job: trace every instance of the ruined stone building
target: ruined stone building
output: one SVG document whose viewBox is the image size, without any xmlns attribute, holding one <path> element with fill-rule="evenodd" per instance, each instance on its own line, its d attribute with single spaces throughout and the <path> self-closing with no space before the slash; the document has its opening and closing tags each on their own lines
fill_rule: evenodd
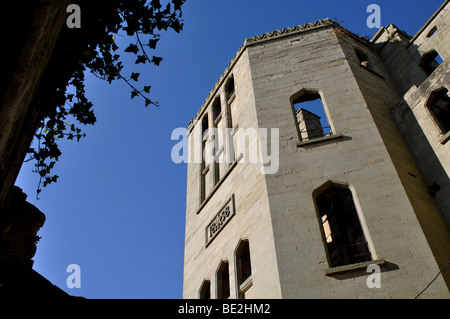
<svg viewBox="0 0 450 319">
<path fill-rule="evenodd" d="M 449 298 L 450 266 L 441 271 L 450 260 L 450 99 L 448 91 L 450 87 L 450 5 L 447 0 L 412 38 L 393 24 L 381 28 L 369 42 L 327 19 L 246 39 L 189 126 L 188 138 L 190 161 L 188 165 L 184 275 L 184 298 L 413 298 L 422 292 L 420 298 Z M 247 155 L 256 143 L 271 154 L 271 163 L 258 158 L 252 162 Z M 244 134 L 249 146 L 237 148 L 239 134 L 251 129 L 258 135 Z M 370 275 L 379 269 L 380 286 L 368 285 Z M 276 164 L 276 171 L 267 171 L 268 164 Z M 262 128 L 271 132 L 261 138 Z M 212 154 L 216 161 L 209 161 L 204 158 Z M 431 286 L 423 290 L 440 273 Z"/>
</svg>

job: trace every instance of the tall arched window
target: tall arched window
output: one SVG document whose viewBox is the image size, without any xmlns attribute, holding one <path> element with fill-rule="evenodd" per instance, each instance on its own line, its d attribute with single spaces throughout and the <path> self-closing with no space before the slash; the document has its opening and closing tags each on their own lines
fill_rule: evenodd
<svg viewBox="0 0 450 319">
<path fill-rule="evenodd" d="M 234 77 L 235 76 L 231 75 L 226 82 L 225 86 L 226 106 L 226 116 L 227 120 L 226 124 L 227 138 L 227 162 L 229 166 L 234 162 L 235 158 L 235 136 L 232 132 L 236 133 L 233 129 L 238 126 L 237 122 L 238 118 L 238 111 L 236 103 L 232 103 L 236 97 L 236 93 Z"/>
<path fill-rule="evenodd" d="M 208 280 L 204 280 L 201 286 L 199 293 L 199 298 L 202 299 L 211 299 L 211 292 L 210 281 Z"/>
<path fill-rule="evenodd" d="M 206 193 L 206 176 L 208 172 L 208 166 L 206 165 L 205 156 L 205 152 L 208 140 L 208 114 L 206 113 L 203 118 L 202 121 L 202 127 L 201 125 L 202 131 L 202 149 L 201 147 L 202 155 L 202 159 L 200 173 L 200 204 L 201 202 L 202 204 L 205 199 Z"/>
<path fill-rule="evenodd" d="M 426 105 L 432 116 L 434 120 L 443 134 L 446 134 L 450 129 L 450 99 L 447 88 L 441 88 L 436 90 L 431 93 Z"/>
<path fill-rule="evenodd" d="M 227 100 L 228 101 L 229 101 L 234 97 L 235 91 L 234 77 L 232 75 L 228 80 L 225 86 L 225 92 Z"/>
<path fill-rule="evenodd" d="M 229 298 L 230 294 L 229 270 L 229 266 L 228 261 L 222 261 L 218 269 L 217 274 L 217 298 L 220 299 L 225 299 Z"/>
<path fill-rule="evenodd" d="M 239 298 L 244 299 L 245 297 L 245 292 L 252 286 L 251 277 L 252 273 L 250 255 L 250 249 L 248 240 L 242 240 L 239 244 L 236 250 L 236 258 L 237 280 L 238 290 L 239 294 Z"/>
<path fill-rule="evenodd" d="M 332 135 L 331 128 L 326 115 L 322 99 L 320 95 L 317 91 L 303 90 L 291 100 L 300 135 L 300 140 L 305 141 L 330 135 Z"/>
<path fill-rule="evenodd" d="M 355 205 L 352 194 L 349 188 L 344 186 L 332 183 L 328 183 L 315 197 L 320 220 L 323 230 L 323 236 L 326 243 L 329 258 L 330 266 L 335 267 L 372 260 L 368 245 Z"/>
<path fill-rule="evenodd" d="M 214 135 L 214 186 L 218 183 L 220 179 L 219 151 L 221 148 L 223 143 L 220 139 L 221 135 L 221 131 L 218 131 L 221 129 L 221 125 L 220 125 L 222 109 L 221 106 L 220 99 L 219 97 L 214 100 L 212 109 L 213 119 L 213 126 L 216 131 Z"/>
</svg>

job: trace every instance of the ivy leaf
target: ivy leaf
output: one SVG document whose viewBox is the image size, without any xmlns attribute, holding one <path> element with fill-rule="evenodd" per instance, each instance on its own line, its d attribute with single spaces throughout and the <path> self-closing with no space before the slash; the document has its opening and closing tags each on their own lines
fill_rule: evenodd
<svg viewBox="0 0 450 319">
<path fill-rule="evenodd" d="M 87 135 L 85 133 L 81 134 L 78 133 L 76 136 L 77 140 L 78 143 L 80 140 L 80 138 L 84 137 Z"/>
<path fill-rule="evenodd" d="M 36 160 L 35 171 L 39 177 L 39 185 L 36 192 L 38 196 L 41 192 L 41 187 L 56 182 L 59 176 L 51 174 L 61 153 L 58 146 L 58 139 L 79 140 L 87 135 L 65 118 L 70 115 L 82 125 L 95 124 L 96 118 L 92 108 L 92 103 L 87 99 L 85 89 L 85 70 L 89 69 L 95 76 L 110 83 L 114 80 L 121 79 L 131 86 L 131 98 L 138 96 L 143 98 L 146 106 L 153 105 L 159 107 L 158 103 L 151 100 L 145 95 L 150 95 L 151 85 L 143 86 L 143 90 L 132 85 L 139 81 L 140 73 L 131 70 L 122 72 L 124 68 L 122 57 L 122 52 L 134 53 L 135 65 L 148 63 L 158 66 L 163 58 L 150 56 L 146 50 L 155 50 L 161 36 L 154 31 L 172 29 L 177 32 L 183 28 L 181 6 L 187 0 L 153 0 L 139 1 L 109 1 L 107 10 L 104 10 L 104 1 L 91 1 L 87 10 L 98 14 L 87 14 L 85 18 L 90 27 L 81 33 L 69 39 L 58 41 L 53 53 L 56 58 L 52 58 L 35 97 L 38 105 L 46 105 L 42 112 L 39 126 L 33 128 L 35 136 L 39 141 L 37 149 L 29 148 L 29 154 Z M 136 36 L 136 41 L 131 41 L 119 46 L 120 42 L 115 39 L 115 34 L 121 34 L 123 30 L 129 36 Z M 143 43 L 139 38 L 140 33 L 149 36 Z M 71 86 L 74 88 L 74 92 L 66 90 Z M 66 109 L 66 101 L 70 106 Z M 132 64 L 132 59 L 126 62 Z"/>
<path fill-rule="evenodd" d="M 59 177 L 58 175 L 54 175 L 51 177 L 46 177 L 44 181 L 43 186 L 45 187 L 49 184 L 54 183 L 52 182 L 57 182 L 57 180 Z"/>
<path fill-rule="evenodd" d="M 157 42 L 160 40 L 158 39 L 150 39 L 148 44 L 149 48 L 154 49 L 156 48 Z"/>
<path fill-rule="evenodd" d="M 133 71 L 130 77 L 131 79 L 137 82 L 138 82 L 138 78 L 140 74 L 141 73 L 135 73 Z"/>
<path fill-rule="evenodd" d="M 138 53 L 139 49 L 135 44 L 131 44 L 124 50 L 126 52 L 130 52 L 136 54 Z"/>
<path fill-rule="evenodd" d="M 136 59 L 135 64 L 143 63 L 144 64 L 146 63 L 146 59 L 144 55 L 138 55 L 138 58 Z"/>
<path fill-rule="evenodd" d="M 139 95 L 139 91 L 135 90 L 134 89 L 131 93 L 131 97 L 132 99 L 137 96 Z"/>
<path fill-rule="evenodd" d="M 158 57 L 154 56 L 152 58 L 152 62 L 157 66 L 159 66 L 160 62 L 164 59 L 162 57 Z"/>
</svg>

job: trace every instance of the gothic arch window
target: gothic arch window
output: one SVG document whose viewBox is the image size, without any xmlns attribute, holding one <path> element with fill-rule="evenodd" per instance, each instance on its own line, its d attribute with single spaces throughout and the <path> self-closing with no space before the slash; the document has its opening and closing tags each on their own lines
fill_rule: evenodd
<svg viewBox="0 0 450 319">
<path fill-rule="evenodd" d="M 213 112 L 213 121 L 216 122 L 221 114 L 222 111 L 221 108 L 220 98 L 218 97 L 214 100 L 212 112 Z"/>
<path fill-rule="evenodd" d="M 443 61 L 436 50 L 432 50 L 423 55 L 423 56 L 419 65 L 424 71 L 427 75 L 428 76 L 430 76 L 438 67 Z"/>
<path fill-rule="evenodd" d="M 252 277 L 251 279 L 252 274 L 250 254 L 249 240 L 245 239 L 240 241 L 236 250 L 236 265 L 237 275 L 238 295 L 240 299 L 245 299 L 245 293 L 252 285 Z"/>
<path fill-rule="evenodd" d="M 214 135 L 214 142 L 213 140 L 214 146 L 214 185 L 215 185 L 219 182 L 220 178 L 219 152 L 220 149 L 222 145 L 222 141 L 219 140 L 221 135 L 219 131 L 219 122 L 221 121 L 222 115 L 221 117 L 222 110 L 221 106 L 220 99 L 221 98 L 217 97 L 214 102 L 212 107 L 213 123 L 214 128 L 216 131 Z"/>
<path fill-rule="evenodd" d="M 447 88 L 441 88 L 432 92 L 429 97 L 427 101 L 426 106 L 430 113 L 432 117 L 440 129 L 441 133 L 445 134 L 450 131 L 450 100 L 449 93 Z"/>
<path fill-rule="evenodd" d="M 208 280 L 204 280 L 201 286 L 199 293 L 199 299 L 211 299 L 211 290 L 210 281 Z"/>
<path fill-rule="evenodd" d="M 202 119 L 201 130 L 202 141 L 201 146 L 202 144 L 201 150 L 202 154 L 201 155 L 202 157 L 200 173 L 200 203 L 201 203 L 205 200 L 206 192 L 206 182 L 208 170 L 208 166 L 206 165 L 205 158 L 205 151 L 207 147 L 208 137 L 208 130 L 209 126 L 208 121 L 208 113 L 206 113 Z"/>
<path fill-rule="evenodd" d="M 231 103 L 234 98 L 235 92 L 235 87 L 234 78 L 232 74 L 231 76 L 227 81 L 225 85 L 225 90 L 226 98 L 227 102 Z"/>
<path fill-rule="evenodd" d="M 291 103 L 295 116 L 296 123 L 300 138 L 301 141 L 305 141 L 326 136 L 332 135 L 332 130 L 325 113 L 325 109 L 322 97 L 317 90 L 302 90 L 291 97 Z"/>
<path fill-rule="evenodd" d="M 372 256 L 356 209 L 355 204 L 351 190 L 346 186 L 330 182 L 316 190 L 314 195 L 320 223 L 322 227 L 323 240 L 326 245 L 330 267 L 336 267 L 368 261 L 372 261 Z"/>
<path fill-rule="evenodd" d="M 226 110 L 226 120 L 227 142 L 226 146 L 227 150 L 227 161 L 230 165 L 234 162 L 235 158 L 235 147 L 236 143 L 235 138 L 235 131 L 234 129 L 238 127 L 237 120 L 238 122 L 238 111 L 236 103 L 232 103 L 236 97 L 236 91 L 234 77 L 232 74 L 228 79 L 225 84 Z"/>
<path fill-rule="evenodd" d="M 217 298 L 220 299 L 228 299 L 230 296 L 230 291 L 229 270 L 229 265 L 228 261 L 222 261 L 218 269 L 217 274 Z"/>
</svg>

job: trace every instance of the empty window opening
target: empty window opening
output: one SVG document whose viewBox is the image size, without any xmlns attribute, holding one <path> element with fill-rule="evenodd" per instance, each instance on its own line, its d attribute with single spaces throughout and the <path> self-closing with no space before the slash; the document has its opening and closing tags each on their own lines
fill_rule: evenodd
<svg viewBox="0 0 450 319">
<path fill-rule="evenodd" d="M 207 139 L 207 132 L 209 127 L 208 120 L 208 114 L 205 114 L 204 118 L 203 116 L 202 125 L 202 138 L 203 140 Z"/>
<path fill-rule="evenodd" d="M 228 101 L 234 96 L 235 92 L 234 76 L 233 78 L 233 75 L 228 81 L 225 87 L 225 92 L 227 100 Z"/>
<path fill-rule="evenodd" d="M 252 274 L 250 257 L 249 240 L 245 240 L 240 243 L 238 248 L 236 252 L 237 274 L 237 281 L 239 293 L 239 298 L 244 299 L 245 297 L 245 292 L 250 288 L 251 274 Z"/>
<path fill-rule="evenodd" d="M 434 26 L 429 32 L 427 35 L 427 39 L 428 38 L 432 37 L 437 30 L 437 26 Z"/>
<path fill-rule="evenodd" d="M 221 113 L 221 105 L 219 97 L 218 99 L 217 97 L 213 105 L 213 118 L 214 122 L 216 122 L 218 118 Z M 214 124 L 217 125 L 217 123 Z"/>
<path fill-rule="evenodd" d="M 305 93 L 293 101 L 293 105 L 295 110 L 297 123 L 300 133 L 301 140 L 305 141 L 326 136 L 333 135 L 326 116 L 322 102 L 321 97 L 318 93 Z"/>
<path fill-rule="evenodd" d="M 316 197 L 316 201 L 323 229 L 324 240 L 326 243 L 331 267 L 335 267 L 372 260 L 371 256 L 354 203 L 351 191 L 347 188 L 336 186 L 332 186 Z"/>
<path fill-rule="evenodd" d="M 220 168 L 218 154 L 220 147 L 221 142 L 219 140 L 219 135 L 217 131 L 214 137 L 214 153 L 215 157 L 214 164 L 214 185 L 215 185 L 219 182 L 220 178 Z M 219 129 L 219 125 L 218 125 L 221 119 L 220 114 L 221 116 L 221 107 L 220 98 L 216 98 L 213 105 L 212 109 L 213 117 L 214 128 L 218 130 Z"/>
<path fill-rule="evenodd" d="M 218 299 L 228 299 L 230 296 L 230 292 L 229 271 L 229 266 L 227 261 L 223 261 L 221 264 L 217 273 L 217 295 Z"/>
<path fill-rule="evenodd" d="M 209 280 L 205 280 L 202 285 L 200 289 L 199 296 L 200 299 L 211 299 L 211 291 L 210 282 Z"/>
<path fill-rule="evenodd" d="M 205 200 L 206 190 L 206 176 L 207 172 L 205 160 L 205 153 L 208 137 L 208 114 L 207 114 L 203 117 L 202 122 L 202 158 L 200 174 L 201 174 L 200 183 L 200 203 L 201 203 Z"/>
<path fill-rule="evenodd" d="M 361 51 L 357 49 L 355 49 L 355 52 L 359 62 L 361 66 L 366 67 L 368 67 L 369 60 L 367 55 Z"/>
<path fill-rule="evenodd" d="M 234 162 L 235 158 L 235 144 L 236 135 L 231 135 L 232 129 L 237 127 L 238 115 L 238 111 L 236 103 L 231 103 L 234 101 L 236 93 L 235 92 L 235 84 L 233 74 L 227 81 L 225 86 L 226 104 L 226 124 L 227 132 L 226 147 L 227 151 L 226 153 L 228 166 Z"/>
<path fill-rule="evenodd" d="M 443 60 L 435 50 L 432 50 L 424 55 L 421 61 L 420 66 L 425 72 L 429 77 L 439 66 L 443 61 Z"/>
<path fill-rule="evenodd" d="M 448 93 L 448 89 L 444 88 L 440 88 L 442 89 L 437 90 L 432 93 L 428 102 L 427 106 L 434 120 L 437 124 L 442 133 L 445 134 L 450 131 L 450 98 Z"/>
</svg>

